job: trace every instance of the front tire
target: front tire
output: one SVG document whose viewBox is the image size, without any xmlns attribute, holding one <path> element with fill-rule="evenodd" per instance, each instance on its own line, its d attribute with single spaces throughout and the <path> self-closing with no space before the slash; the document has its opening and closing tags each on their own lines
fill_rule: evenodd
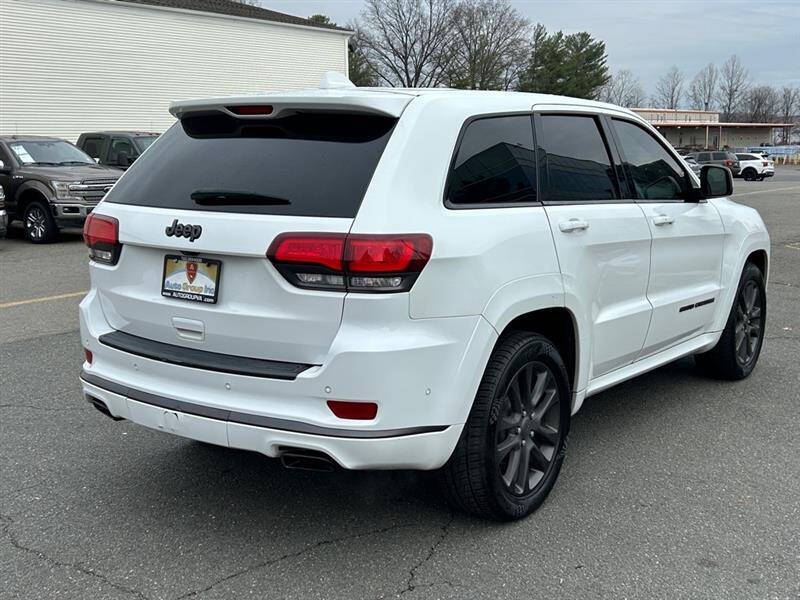
<svg viewBox="0 0 800 600">
<path fill-rule="evenodd" d="M 763 343 L 766 319 L 766 297 L 763 274 L 755 264 L 747 263 L 743 271 L 726 326 L 716 346 L 709 351 L 695 356 L 696 363 L 712 375 L 721 379 L 738 380 L 750 375 L 758 360 Z"/>
<path fill-rule="evenodd" d="M 23 221 L 23 225 L 26 238 L 32 243 L 39 244 L 52 242 L 56 237 L 58 230 L 55 221 L 46 204 L 38 201 L 33 201 L 27 206 L 24 212 Z"/>
<path fill-rule="evenodd" d="M 558 350 L 547 338 L 537 334 L 515 332 L 501 338 L 489 361 L 464 430 L 453 454 L 439 474 L 445 493 L 455 507 L 483 518 L 505 521 L 523 518 L 537 509 L 543 502 L 554 485 L 565 457 L 571 412 L 570 390 L 566 369 Z"/>
</svg>

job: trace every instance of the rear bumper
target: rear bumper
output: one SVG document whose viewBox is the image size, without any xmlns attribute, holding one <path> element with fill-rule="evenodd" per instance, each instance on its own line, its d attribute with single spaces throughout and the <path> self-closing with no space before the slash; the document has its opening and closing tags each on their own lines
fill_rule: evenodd
<svg viewBox="0 0 800 600">
<path fill-rule="evenodd" d="M 106 319 L 96 290 L 91 290 L 80 306 L 82 344 L 94 353 L 92 364 L 84 363 L 83 394 L 103 401 L 113 415 L 156 429 L 215 444 L 257 451 L 270 456 L 279 456 L 281 445 L 324 452 L 346 469 L 434 469 L 446 463 L 460 435 L 497 334 L 490 324 L 480 316 L 410 320 L 405 298 L 405 317 L 376 326 L 365 302 L 402 303 L 401 297 L 355 300 L 352 314 L 349 306 L 328 354 L 320 364 L 307 367 L 289 380 L 243 374 L 240 369 L 224 371 L 193 364 L 169 362 L 161 356 L 138 354 L 102 343 L 113 330 Z M 379 414 L 372 420 L 338 419 L 327 406 L 328 400 L 377 402 Z M 398 310 L 385 311 L 373 305 L 375 312 L 397 314 Z M 176 340 L 176 345 L 200 347 Z"/>
<path fill-rule="evenodd" d="M 113 418 L 129 420 L 145 427 L 204 442 L 233 448 L 258 452 L 277 459 L 285 450 L 300 448 L 324 453 L 345 469 L 415 469 L 426 470 L 438 468 L 447 460 L 458 440 L 463 426 L 459 425 L 397 430 L 354 430 L 317 427 L 304 423 L 228 411 L 187 403 L 126 388 L 100 379 L 84 372 L 81 377 L 84 396 L 91 402 L 100 400 Z"/>
</svg>

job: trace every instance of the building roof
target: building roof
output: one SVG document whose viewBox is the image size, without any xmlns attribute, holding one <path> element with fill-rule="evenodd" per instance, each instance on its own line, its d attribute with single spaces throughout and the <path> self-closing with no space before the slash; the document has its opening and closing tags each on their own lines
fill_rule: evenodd
<svg viewBox="0 0 800 600">
<path fill-rule="evenodd" d="M 651 125 L 657 128 L 664 127 L 708 127 L 712 128 L 727 127 L 735 128 L 739 127 L 760 128 L 791 127 L 793 125 L 789 123 L 765 123 L 729 122 L 703 121 L 648 121 Z"/>
<path fill-rule="evenodd" d="M 631 108 L 635 112 L 647 112 L 670 113 L 688 113 L 711 114 L 719 114 L 718 111 L 709 111 L 698 109 L 679 109 L 657 108 L 653 108 L 650 107 L 646 108 Z"/>
<path fill-rule="evenodd" d="M 304 26 L 343 32 L 348 32 L 348 29 L 335 26 L 317 23 L 308 19 L 238 2 L 234 0 L 117 0 L 121 2 L 159 7 L 195 11 L 262 20 L 286 24 Z"/>
</svg>

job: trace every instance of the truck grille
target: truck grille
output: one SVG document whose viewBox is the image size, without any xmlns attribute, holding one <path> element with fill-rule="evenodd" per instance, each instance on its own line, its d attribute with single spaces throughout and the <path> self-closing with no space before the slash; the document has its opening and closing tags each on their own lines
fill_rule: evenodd
<svg viewBox="0 0 800 600">
<path fill-rule="evenodd" d="M 117 180 L 114 178 L 105 178 L 103 179 L 96 179 L 84 180 L 79 184 L 70 186 L 70 191 L 74 192 L 76 196 L 82 197 L 86 203 L 96 204 L 102 199 L 110 188 Z"/>
</svg>

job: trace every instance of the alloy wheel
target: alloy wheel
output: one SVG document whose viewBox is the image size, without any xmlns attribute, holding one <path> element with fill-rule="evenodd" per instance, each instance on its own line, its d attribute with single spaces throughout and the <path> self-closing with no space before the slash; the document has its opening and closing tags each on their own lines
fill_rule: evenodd
<svg viewBox="0 0 800 600">
<path fill-rule="evenodd" d="M 31 238 L 37 240 L 41 240 L 44 236 L 47 225 L 47 217 L 42 208 L 38 206 L 33 206 L 28 211 L 25 223 L 25 226 Z"/>
<path fill-rule="evenodd" d="M 541 362 L 533 361 L 523 366 L 511 379 L 503 397 L 501 410 L 496 426 L 495 453 L 496 461 L 502 483 L 511 494 L 518 496 L 527 495 L 544 479 L 554 462 L 560 435 L 560 396 L 555 377 L 549 368 Z"/>
<path fill-rule="evenodd" d="M 762 301 L 761 292 L 756 282 L 751 280 L 744 285 L 737 298 L 734 335 L 736 357 L 740 364 L 745 365 L 751 361 L 757 352 L 763 328 L 762 319 Z"/>
</svg>

